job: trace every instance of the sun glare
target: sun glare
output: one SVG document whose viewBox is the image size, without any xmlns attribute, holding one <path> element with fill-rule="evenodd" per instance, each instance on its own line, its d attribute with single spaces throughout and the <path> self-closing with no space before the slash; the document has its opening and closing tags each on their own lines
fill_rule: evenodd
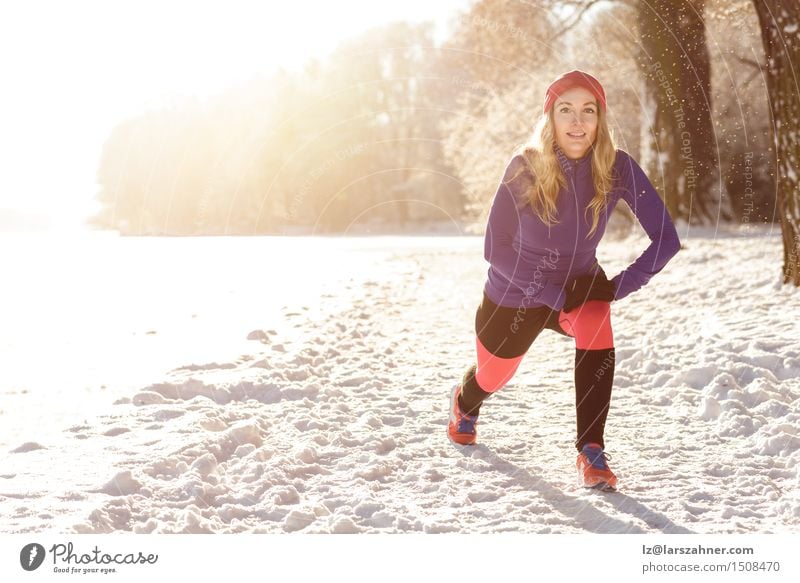
<svg viewBox="0 0 800 583">
<path fill-rule="evenodd" d="M 324 58 L 340 41 L 378 24 L 394 20 L 436 20 L 441 23 L 463 1 L 441 2 L 434 9 L 429 2 L 384 3 L 352 0 L 334 3 L 300 0 L 286 3 L 266 2 L 111 1 L 3 3 L 0 9 L 0 47 L 5 88 L 0 97 L 0 152 L 3 162 L 3 184 L 0 190 L 0 212 L 45 213 L 56 222 L 72 222 L 87 214 L 96 193 L 95 178 L 102 145 L 117 123 L 150 107 L 157 107 L 175 97 L 212 95 L 261 73 L 269 73 L 279 68 L 299 70 L 311 57 Z"/>
</svg>

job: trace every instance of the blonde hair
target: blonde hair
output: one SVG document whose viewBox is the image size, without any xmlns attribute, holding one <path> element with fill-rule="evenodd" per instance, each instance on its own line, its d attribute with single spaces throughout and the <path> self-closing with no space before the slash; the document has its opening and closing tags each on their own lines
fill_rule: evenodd
<svg viewBox="0 0 800 583">
<path fill-rule="evenodd" d="M 548 113 L 540 115 L 530 138 L 517 149 L 514 155 L 520 155 L 526 161 L 515 174 L 505 182 L 511 182 L 526 170 L 534 177 L 527 190 L 527 199 L 536 215 L 546 224 L 551 225 L 558 222 L 556 205 L 559 189 L 566 187 L 566 180 L 554 150 L 555 138 L 553 115 L 554 108 L 551 107 Z M 587 207 L 586 211 L 592 210 L 592 226 L 586 238 L 590 238 L 596 230 L 601 213 L 605 207 L 607 194 L 612 188 L 612 169 L 616 156 L 616 148 L 612 134 L 607 122 L 606 113 L 602 107 L 598 107 L 598 122 L 596 139 L 591 147 L 592 159 L 592 172 L 595 194 Z"/>
</svg>

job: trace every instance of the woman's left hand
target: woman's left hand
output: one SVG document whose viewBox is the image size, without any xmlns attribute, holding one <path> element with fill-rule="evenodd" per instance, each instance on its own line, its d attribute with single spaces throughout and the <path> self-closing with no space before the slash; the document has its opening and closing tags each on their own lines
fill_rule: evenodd
<svg viewBox="0 0 800 583">
<path fill-rule="evenodd" d="M 597 273 L 579 276 L 569 281 L 565 287 L 566 296 L 566 300 L 562 309 L 564 312 L 568 312 L 577 307 L 590 300 L 598 300 L 610 302 L 615 299 L 615 293 L 616 289 L 614 283 L 608 280 L 603 272 L 601 271 Z"/>
</svg>

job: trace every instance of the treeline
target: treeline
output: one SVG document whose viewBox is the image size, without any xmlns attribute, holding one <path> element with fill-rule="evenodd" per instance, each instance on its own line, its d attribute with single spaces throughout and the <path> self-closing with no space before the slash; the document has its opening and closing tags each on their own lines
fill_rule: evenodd
<svg viewBox="0 0 800 583">
<path fill-rule="evenodd" d="M 642 13 L 633 2 L 576 3 L 576 11 L 545 10 L 548 4 L 504 0 L 479 0 L 455 19 L 453 34 L 442 46 L 434 46 L 432 25 L 397 23 L 374 29 L 341 45 L 327 60 L 310 62 L 302 72 L 265 75 L 210 98 L 179 101 L 119 123 L 106 142 L 98 172 L 100 211 L 92 223 L 128 234 L 160 235 L 318 233 L 348 233 L 367 224 L 380 228 L 445 221 L 480 224 L 512 150 L 530 134 L 549 80 L 565 70 L 582 67 L 598 75 L 607 89 L 612 125 L 621 146 L 638 157 L 641 144 L 651 149 L 652 107 L 643 100 L 640 28 Z M 706 26 L 720 32 L 708 49 L 714 82 L 708 95 L 720 175 L 706 191 L 693 194 L 733 219 L 771 220 L 774 210 L 774 172 L 769 154 L 769 118 L 764 87 L 759 78 L 758 23 L 751 3 L 723 2 L 725 11 L 706 1 Z M 721 32 L 735 26 L 738 36 Z"/>
<path fill-rule="evenodd" d="M 310 62 L 302 73 L 279 73 L 258 78 L 208 100 L 188 100 L 120 123 L 106 143 L 99 171 L 103 209 L 95 222 L 131 234 L 237 234 L 278 233 L 308 230 L 315 232 L 345 232 L 358 222 L 410 222 L 460 216 L 462 187 L 443 154 L 441 120 L 454 110 L 444 91 L 455 97 L 457 92 L 449 81 L 432 78 L 432 26 L 399 23 L 375 30 L 340 46 L 326 62 Z"/>
</svg>

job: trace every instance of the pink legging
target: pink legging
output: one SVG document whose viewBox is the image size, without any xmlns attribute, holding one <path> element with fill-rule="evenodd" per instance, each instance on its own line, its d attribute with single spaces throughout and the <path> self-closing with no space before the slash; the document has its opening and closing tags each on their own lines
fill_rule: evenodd
<svg viewBox="0 0 800 583">
<path fill-rule="evenodd" d="M 568 336 L 574 337 L 576 348 L 589 350 L 608 349 L 614 347 L 613 335 L 610 318 L 610 303 L 598 300 L 590 300 L 568 313 L 560 312 L 558 318 L 559 325 Z M 502 358 L 495 355 L 485 348 L 476 334 L 477 368 L 474 379 L 485 392 L 495 392 L 501 388 L 512 378 L 525 355 L 512 358 Z"/>
</svg>

